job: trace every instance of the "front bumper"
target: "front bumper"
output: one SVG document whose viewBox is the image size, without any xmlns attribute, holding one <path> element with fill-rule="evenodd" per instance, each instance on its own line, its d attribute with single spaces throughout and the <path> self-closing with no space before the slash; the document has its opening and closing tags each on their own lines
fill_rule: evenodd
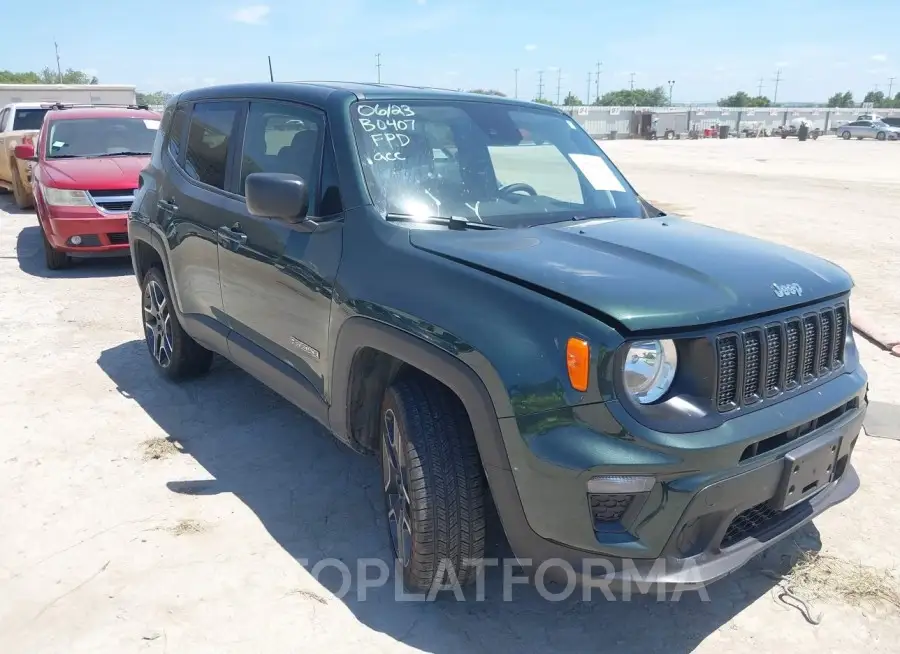
<svg viewBox="0 0 900 654">
<path fill-rule="evenodd" d="M 605 583 L 616 589 L 631 581 L 684 588 L 704 585 L 727 575 L 828 508 L 852 495 L 860 483 L 849 461 L 866 412 L 866 375 L 859 366 L 824 385 L 769 408 L 736 418 L 709 432 L 675 435 L 647 434 L 612 403 L 569 410 L 572 415 L 541 418 L 549 428 L 542 432 L 534 417 L 500 420 L 511 470 L 488 467 L 487 474 L 502 523 L 514 553 L 525 568 L 541 569 L 547 577 L 567 581 L 573 573 L 580 584 Z M 826 442 L 835 444 L 835 465 L 831 480 L 823 489 L 782 512 L 772 508 L 783 492 L 778 488 L 784 478 L 786 454 Z M 652 491 L 636 499 L 616 521 L 606 524 L 596 522 L 587 488 L 588 480 L 598 475 L 648 475 L 657 479 Z M 787 430 L 811 424 L 819 425 L 788 442 L 772 441 Z M 748 448 L 765 442 L 777 444 L 761 454 L 747 457 Z"/>
<path fill-rule="evenodd" d="M 48 239 L 55 249 L 74 255 L 120 254 L 124 255 L 128 253 L 129 247 L 127 235 L 127 213 L 105 214 L 94 207 L 54 207 L 45 205 L 42 217 Z M 74 236 L 79 236 L 83 242 L 79 245 L 73 245 L 70 240 Z"/>
</svg>

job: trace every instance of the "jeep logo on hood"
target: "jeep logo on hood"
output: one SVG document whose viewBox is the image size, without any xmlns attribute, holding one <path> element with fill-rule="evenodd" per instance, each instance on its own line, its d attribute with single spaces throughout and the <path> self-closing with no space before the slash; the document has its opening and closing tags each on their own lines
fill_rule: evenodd
<svg viewBox="0 0 900 654">
<path fill-rule="evenodd" d="M 772 286 L 777 298 L 793 295 L 802 296 L 802 288 L 798 283 L 783 284 L 773 283 Z"/>
</svg>

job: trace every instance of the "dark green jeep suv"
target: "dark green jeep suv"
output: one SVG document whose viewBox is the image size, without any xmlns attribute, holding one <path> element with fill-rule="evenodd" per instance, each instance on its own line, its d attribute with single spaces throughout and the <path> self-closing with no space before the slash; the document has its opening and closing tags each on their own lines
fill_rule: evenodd
<svg viewBox="0 0 900 654">
<path fill-rule="evenodd" d="M 855 491 L 859 481 L 849 462 L 866 408 L 867 377 L 859 363 L 849 321 L 850 277 L 839 267 L 808 254 L 664 215 L 640 197 L 587 133 L 565 113 L 550 107 L 486 96 L 371 84 L 268 83 L 214 87 L 181 93 L 167 105 L 149 166 L 142 173 L 128 224 L 134 267 L 142 292 L 142 312 L 152 364 L 172 380 L 204 373 L 217 352 L 285 396 L 352 449 L 380 456 L 389 538 L 406 586 L 422 590 L 449 579 L 471 582 L 484 553 L 487 523 L 499 523 L 522 566 L 562 578 L 562 570 L 583 583 L 701 585 L 721 577 Z"/>
</svg>

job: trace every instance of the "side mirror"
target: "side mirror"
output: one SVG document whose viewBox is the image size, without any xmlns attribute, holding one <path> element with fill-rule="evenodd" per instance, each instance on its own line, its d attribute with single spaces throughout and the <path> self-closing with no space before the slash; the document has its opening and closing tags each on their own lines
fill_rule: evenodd
<svg viewBox="0 0 900 654">
<path fill-rule="evenodd" d="M 36 161 L 34 145 L 29 143 L 25 143 L 14 146 L 14 154 L 17 159 L 32 161 Z"/>
<path fill-rule="evenodd" d="M 301 222 L 306 218 L 309 208 L 309 192 L 305 182 L 300 176 L 284 173 L 252 173 L 245 179 L 245 197 L 248 210 L 252 215 L 280 220 L 291 224 Z"/>
</svg>

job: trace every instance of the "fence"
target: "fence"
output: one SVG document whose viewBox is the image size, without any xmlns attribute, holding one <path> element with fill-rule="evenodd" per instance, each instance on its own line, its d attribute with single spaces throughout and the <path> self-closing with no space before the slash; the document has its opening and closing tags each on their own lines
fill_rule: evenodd
<svg viewBox="0 0 900 654">
<path fill-rule="evenodd" d="M 845 123 L 855 120 L 866 111 L 859 109 L 843 109 L 822 107 L 802 108 L 781 107 L 775 108 L 669 107 L 607 107 L 582 106 L 560 108 L 568 113 L 595 138 L 630 138 L 642 135 L 655 119 L 657 134 L 664 135 L 666 128 L 678 133 L 685 133 L 693 129 L 702 130 L 727 125 L 732 133 L 739 134 L 743 132 L 753 133 L 763 129 L 770 131 L 799 119 L 807 121 L 811 128 L 818 128 L 824 132 L 832 132 Z M 880 117 L 900 116 L 900 109 L 874 110 Z"/>
</svg>

